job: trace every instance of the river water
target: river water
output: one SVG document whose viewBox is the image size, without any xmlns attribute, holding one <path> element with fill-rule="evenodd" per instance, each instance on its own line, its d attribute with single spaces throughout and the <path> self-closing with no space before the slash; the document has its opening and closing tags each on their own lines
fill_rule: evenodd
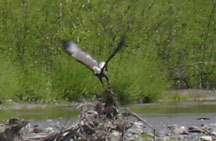
<svg viewBox="0 0 216 141">
<path fill-rule="evenodd" d="M 168 104 L 155 103 L 157 104 L 142 104 L 130 105 L 126 107 L 130 109 L 146 120 L 147 123 L 151 125 L 156 129 L 163 129 L 163 128 L 173 124 L 183 125 L 190 126 L 199 126 L 203 124 L 206 124 L 210 126 L 216 126 L 216 103 L 208 102 L 194 102 L 190 103 Z M 0 123 L 4 123 L 8 118 L 14 117 L 23 118 L 31 122 L 40 123 L 46 123 L 46 121 L 58 121 L 64 123 L 65 120 L 72 122 L 77 118 L 79 114 L 79 110 L 78 110 L 72 105 L 46 105 L 24 104 L 15 104 L 7 106 L 0 106 Z M 198 118 L 205 118 L 208 120 L 198 120 Z"/>
<path fill-rule="evenodd" d="M 210 102 L 199 102 L 197 103 L 191 103 L 171 104 L 157 104 L 137 105 L 131 106 L 131 110 L 137 113 L 146 120 L 146 122 L 156 129 L 164 129 L 169 126 L 175 124 L 182 126 L 188 126 L 186 127 L 193 126 L 202 126 L 200 125 L 216 126 L 216 103 Z"/>
</svg>

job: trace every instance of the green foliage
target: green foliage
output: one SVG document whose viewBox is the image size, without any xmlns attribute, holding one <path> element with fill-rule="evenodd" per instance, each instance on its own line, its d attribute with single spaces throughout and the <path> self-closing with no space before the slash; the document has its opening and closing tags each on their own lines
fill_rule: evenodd
<svg viewBox="0 0 216 141">
<path fill-rule="evenodd" d="M 19 79 L 19 75 L 20 73 L 16 66 L 10 60 L 10 59 L 2 55 L 0 55 L 0 65 L 1 63 L 0 72 L 0 99 L 11 98 L 15 97 L 12 95 L 14 95 L 20 92 Z"/>
<path fill-rule="evenodd" d="M 101 85 L 99 81 L 96 77 L 94 77 L 91 71 L 87 69 L 82 65 L 78 63 L 69 56 L 64 55 L 66 56 L 57 56 L 56 61 L 55 63 L 54 61 L 53 67 L 51 73 L 51 79 L 50 81 L 52 85 L 52 92 L 53 96 L 57 99 L 63 99 L 71 101 L 76 101 L 85 97 L 90 98 L 96 94 L 102 91 L 102 89 Z"/>
<path fill-rule="evenodd" d="M 17 95 L 15 96 L 19 98 L 19 100 L 37 102 L 50 102 L 54 100 L 52 96 L 51 89 L 51 85 L 49 79 L 49 77 L 45 71 L 40 68 L 35 67 L 30 65 L 28 67 L 26 64 L 26 67 L 22 69 L 20 86 L 22 89 L 22 91 Z"/>
<path fill-rule="evenodd" d="M 62 50 L 60 40 L 70 39 L 76 42 L 85 50 L 100 60 L 105 60 L 114 49 L 119 40 L 123 34 L 126 38 L 126 42 L 122 50 L 109 64 L 109 75 L 112 85 L 123 101 L 129 101 L 138 100 L 146 102 L 157 100 L 169 86 L 180 88 L 215 88 L 216 80 L 216 73 L 215 61 L 216 52 L 214 48 L 216 44 L 215 40 L 216 36 L 216 18 L 215 14 L 216 8 L 216 2 L 208 0 L 187 1 L 169 0 L 151 0 L 147 1 L 139 0 L 81 0 L 69 0 L 65 1 L 59 0 L 33 0 L 29 1 L 25 0 L 0 0 L 0 32 L 1 72 L 0 83 L 5 85 L 0 85 L 0 97 L 34 101 L 51 102 L 57 100 L 77 100 L 84 97 L 91 98 L 95 95 L 100 96 L 104 92 L 98 79 L 91 74 L 91 72 L 68 56 Z"/>
<path fill-rule="evenodd" d="M 112 70 L 111 74 L 111 78 L 113 86 L 118 93 L 120 94 L 121 100 L 126 102 L 128 101 L 132 101 L 136 100 L 142 102 L 150 102 L 154 101 L 160 97 L 163 91 L 165 91 L 169 86 L 169 82 L 168 84 L 165 76 L 166 76 L 164 72 L 160 72 L 160 71 L 157 66 L 158 62 L 153 62 L 156 61 L 155 56 L 153 51 L 147 47 L 142 47 L 140 48 L 132 51 L 136 52 L 136 55 L 128 55 L 127 57 L 121 56 L 117 57 L 113 60 L 112 65 L 110 63 L 110 70 Z"/>
</svg>

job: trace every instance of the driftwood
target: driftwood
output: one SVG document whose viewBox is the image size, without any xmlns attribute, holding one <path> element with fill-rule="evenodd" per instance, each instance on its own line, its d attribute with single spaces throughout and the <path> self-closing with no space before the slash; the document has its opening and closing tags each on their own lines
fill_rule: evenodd
<svg viewBox="0 0 216 141">
<path fill-rule="evenodd" d="M 125 135 L 128 129 L 132 128 L 135 122 L 136 121 L 140 121 L 148 128 L 152 129 L 153 133 L 153 140 L 155 136 L 155 130 L 141 118 L 136 114 L 132 112 L 128 109 L 121 109 L 116 96 L 111 87 L 106 87 L 107 97 L 102 100 L 93 102 L 86 102 L 78 105 L 77 108 L 81 108 L 81 113 L 77 121 L 75 122 L 69 127 L 67 129 L 63 128 L 59 131 L 55 132 L 52 132 L 48 134 L 34 134 L 33 136 L 23 137 L 19 134 L 20 128 L 25 127 L 28 122 L 24 120 L 20 120 L 14 119 L 9 120 L 6 125 L 7 128 L 0 134 L 0 140 L 9 141 L 49 141 L 78 141 L 76 140 L 85 141 L 107 141 L 118 140 L 123 141 L 127 139 Z M 120 135 L 116 138 L 114 140 L 112 134 L 117 133 Z M 128 119 L 132 117 L 136 120 Z"/>
<path fill-rule="evenodd" d="M 1 127 L 0 132 L 0 141 L 8 141 L 19 140 L 23 139 L 19 136 L 19 130 L 20 132 L 21 128 L 25 127 L 27 125 L 28 121 L 24 120 L 20 120 L 16 118 L 12 118 L 8 120 L 6 124 L 2 125 L 1 125 L 0 129 Z"/>
<path fill-rule="evenodd" d="M 153 138 L 155 138 L 155 130 L 141 118 L 136 114 L 132 112 L 128 109 L 121 110 L 119 106 L 120 105 L 115 94 L 112 90 L 111 87 L 106 87 L 106 91 L 108 94 L 104 101 L 98 101 L 91 103 L 85 103 L 78 106 L 78 107 L 83 109 L 81 114 L 78 120 L 72 125 L 68 128 L 61 132 L 52 136 L 49 136 L 45 139 L 42 141 L 51 141 L 55 140 L 60 141 L 81 140 L 81 141 L 85 140 L 96 141 L 111 141 L 112 139 L 110 135 L 113 131 L 117 131 L 121 134 L 118 140 L 124 141 L 125 139 L 124 135 L 127 130 L 133 126 L 134 121 L 128 119 L 129 116 L 133 117 L 137 120 L 143 122 L 143 124 L 152 129 L 154 134 Z"/>
</svg>

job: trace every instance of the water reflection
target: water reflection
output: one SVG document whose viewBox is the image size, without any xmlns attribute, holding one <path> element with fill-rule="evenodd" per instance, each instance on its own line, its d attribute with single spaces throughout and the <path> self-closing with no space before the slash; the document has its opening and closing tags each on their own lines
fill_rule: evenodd
<svg viewBox="0 0 216 141">
<path fill-rule="evenodd" d="M 205 113 L 212 114 L 216 114 L 216 103 L 185 103 L 181 104 L 139 104 L 127 106 L 129 108 L 134 112 L 138 113 L 144 117 L 161 117 L 166 116 L 164 117 L 175 116 L 183 116 L 187 115 L 192 116 L 201 115 L 205 115 Z M 15 108 L 17 107 L 11 108 L 7 108 L 7 106 L 3 108 L 0 109 L 0 122 L 5 122 L 8 118 L 13 117 L 23 118 L 28 120 L 35 121 L 41 121 L 49 119 L 56 119 L 77 118 L 79 114 L 79 110 L 78 110 L 73 107 L 64 105 L 65 106 L 59 105 L 51 105 L 53 106 L 49 106 L 43 107 L 39 106 L 34 108 L 28 108 L 28 106 L 24 106 L 24 108 L 18 109 Z"/>
<path fill-rule="evenodd" d="M 4 122 L 8 119 L 12 117 L 24 118 L 25 119 L 33 121 L 39 121 L 51 119 L 55 119 L 70 118 L 74 118 L 78 117 L 79 113 L 79 111 L 74 108 L 66 106 L 60 106 L 54 105 L 56 106 L 47 106 L 46 108 L 39 106 L 40 107 L 30 108 L 23 106 L 25 107 L 20 109 L 12 108 L 1 108 L 0 111 L 0 122 Z"/>
</svg>

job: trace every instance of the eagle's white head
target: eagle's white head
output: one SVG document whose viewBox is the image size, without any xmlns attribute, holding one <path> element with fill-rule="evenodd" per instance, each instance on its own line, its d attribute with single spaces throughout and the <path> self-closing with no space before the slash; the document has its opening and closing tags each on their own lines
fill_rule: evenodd
<svg viewBox="0 0 216 141">
<path fill-rule="evenodd" d="M 94 66 L 93 69 L 94 74 L 100 74 L 101 73 L 101 69 L 97 66 Z"/>
</svg>

